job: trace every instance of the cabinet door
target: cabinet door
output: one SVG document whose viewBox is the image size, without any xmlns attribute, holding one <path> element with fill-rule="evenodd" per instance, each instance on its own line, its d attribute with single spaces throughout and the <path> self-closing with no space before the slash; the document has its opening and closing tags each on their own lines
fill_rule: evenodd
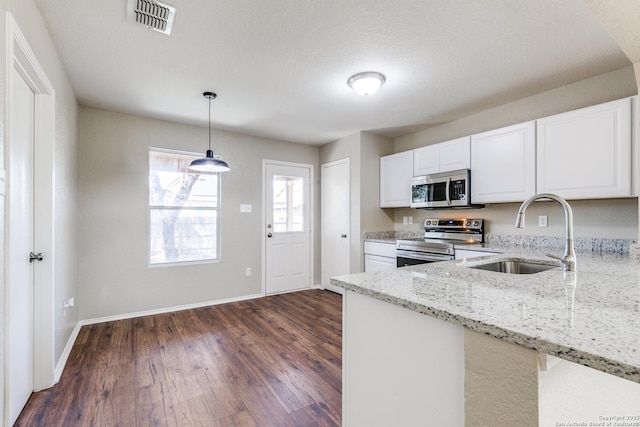
<svg viewBox="0 0 640 427">
<path fill-rule="evenodd" d="M 570 199 L 610 198 L 615 197 L 631 197 L 631 99 L 627 98 L 537 120 L 537 187 L 539 192 L 552 193 Z"/>
<path fill-rule="evenodd" d="M 445 142 L 439 144 L 439 156 L 440 172 L 445 172 L 470 168 L 470 136 L 465 137 Z"/>
<path fill-rule="evenodd" d="M 413 168 L 413 172 L 414 176 L 418 176 L 437 173 L 440 172 L 440 143 L 428 146 L 422 147 L 413 151 L 413 159 L 414 163 Z"/>
<path fill-rule="evenodd" d="M 411 180 L 413 176 L 413 150 L 382 157 L 380 159 L 380 207 L 410 207 L 411 199 Z"/>
<path fill-rule="evenodd" d="M 397 263 L 396 258 L 392 258 L 366 254 L 365 257 L 365 272 L 367 273 L 379 271 L 384 271 L 394 269 L 397 267 Z"/>
<path fill-rule="evenodd" d="M 471 179 L 472 203 L 511 202 L 520 202 L 535 194 L 536 181 L 535 121 L 525 123 L 494 130 L 471 136 Z"/>
</svg>

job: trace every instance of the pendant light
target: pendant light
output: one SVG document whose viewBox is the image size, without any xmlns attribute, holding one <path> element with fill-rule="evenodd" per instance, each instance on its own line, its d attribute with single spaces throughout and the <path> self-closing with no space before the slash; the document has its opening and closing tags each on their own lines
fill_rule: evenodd
<svg viewBox="0 0 640 427">
<path fill-rule="evenodd" d="M 229 165 L 218 156 L 214 156 L 213 152 L 211 149 L 211 101 L 218 96 L 212 92 L 204 92 L 203 96 L 209 100 L 209 115 L 208 119 L 209 141 L 208 149 L 204 158 L 197 159 L 190 163 L 189 169 L 200 172 L 225 172 L 230 170 Z"/>
</svg>

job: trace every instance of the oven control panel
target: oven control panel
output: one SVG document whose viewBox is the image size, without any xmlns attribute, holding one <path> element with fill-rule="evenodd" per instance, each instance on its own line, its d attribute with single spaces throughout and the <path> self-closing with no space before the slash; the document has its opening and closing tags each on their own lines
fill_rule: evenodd
<svg viewBox="0 0 640 427">
<path fill-rule="evenodd" d="M 429 218 L 424 220 L 424 229 L 427 230 L 439 229 L 454 230 L 462 230 L 466 229 L 477 230 L 483 230 L 483 219 L 445 219 L 439 218 L 433 219 Z"/>
</svg>

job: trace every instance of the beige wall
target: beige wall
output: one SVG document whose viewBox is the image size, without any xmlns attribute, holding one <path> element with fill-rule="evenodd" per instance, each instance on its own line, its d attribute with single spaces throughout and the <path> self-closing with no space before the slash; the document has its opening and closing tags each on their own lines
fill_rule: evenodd
<svg viewBox="0 0 640 427">
<path fill-rule="evenodd" d="M 232 170 L 223 174 L 221 180 L 221 261 L 216 263 L 148 268 L 148 148 L 153 147 L 203 153 L 207 144 L 207 129 L 89 108 L 81 107 L 79 117 L 80 161 L 80 230 L 81 236 L 80 249 L 81 319 L 87 319 L 260 294 L 262 290 L 261 276 L 262 260 L 262 159 L 311 164 L 314 168 L 314 217 L 318 224 L 319 206 L 318 147 L 271 140 L 241 134 L 212 130 L 212 149 L 230 164 Z M 252 214 L 239 214 L 240 203 L 253 205 Z M 318 249 L 316 252 L 314 283 L 319 283 Z M 245 267 L 251 267 L 254 273 L 249 277 L 244 275 Z M 314 239 L 319 242 L 318 227 Z"/>
<path fill-rule="evenodd" d="M 31 0 L 5 0 L 0 3 L 0 94 L 0 142 L 0 165 L 5 169 L 6 116 L 5 105 L 7 90 L 5 86 L 7 69 L 6 56 L 6 12 L 11 12 L 55 91 L 55 155 L 51 160 L 54 164 L 55 199 L 54 206 L 54 257 L 54 326 L 55 364 L 59 361 L 65 346 L 78 319 L 77 310 L 69 310 L 66 317 L 62 316 L 62 303 L 66 298 L 78 296 L 77 279 L 77 219 L 77 104 L 73 91 L 58 58 L 54 47 L 37 9 Z M 0 318 L 4 319 L 5 315 L 4 248 L 6 243 L 2 232 L 0 238 Z M 5 329 L 0 327 L 0 366 L 4 366 L 4 357 Z M 5 203 L 3 195 L 0 199 L 0 211 L 1 231 L 6 227 L 4 216 Z M 4 401 L 4 387 L 0 387 L 0 401 Z M 4 384 L 4 369 L 0 369 L 0 378 Z M 0 404 L 0 419 L 4 419 L 3 408 Z"/>
<path fill-rule="evenodd" d="M 392 141 L 388 138 L 366 132 L 362 132 L 361 151 L 361 193 L 360 197 L 361 223 L 361 238 L 368 231 L 377 231 L 390 229 L 394 219 L 392 209 L 382 209 L 379 207 L 380 203 L 380 193 L 379 189 L 380 175 L 380 157 L 391 153 Z"/>
<path fill-rule="evenodd" d="M 452 139 L 552 115 L 588 106 L 638 94 L 634 73 L 633 66 L 630 66 L 535 95 L 437 126 L 401 137 L 395 139 L 395 152 L 399 152 Z"/>
<path fill-rule="evenodd" d="M 363 235 L 365 231 L 391 230 L 393 226 L 393 212 L 389 210 L 384 210 L 379 207 L 379 157 L 392 153 L 393 147 L 393 141 L 388 138 L 364 132 L 359 132 L 336 141 L 320 146 L 320 165 L 345 158 L 350 158 L 350 198 L 351 202 L 350 223 L 350 257 L 351 273 L 364 272 L 363 243 Z"/>
<path fill-rule="evenodd" d="M 401 137 L 395 140 L 395 151 L 399 152 L 484 131 L 543 117 L 637 94 L 637 90 L 633 66 L 622 69 L 552 90 L 460 119 L 443 125 Z M 519 204 L 510 203 L 488 205 L 485 209 L 456 211 L 433 211 L 410 209 L 395 209 L 395 230 L 421 230 L 420 221 L 429 216 L 476 217 L 488 219 L 486 233 L 525 235 L 540 235 L 563 236 L 564 218 L 559 205 L 548 203 L 536 203 L 527 210 L 527 223 L 525 229 L 515 229 L 513 225 Z M 614 200 L 571 201 L 574 214 L 576 237 L 638 239 L 638 203 L 636 198 Z M 541 228 L 537 226 L 537 215 L 548 215 L 549 228 Z M 402 225 L 402 216 L 414 216 L 414 224 L 410 226 Z"/>
<path fill-rule="evenodd" d="M 437 217 L 467 218 L 471 217 L 487 219 L 485 233 L 508 235 L 564 236 L 564 215 L 561 206 L 554 202 L 536 202 L 527 209 L 525 229 L 518 229 L 514 227 L 515 219 L 520 203 L 491 204 L 482 209 L 448 210 L 395 209 L 395 230 L 420 231 L 423 219 Z M 585 200 L 569 201 L 573 211 L 574 223 L 574 236 L 581 238 L 637 239 L 638 207 L 637 197 L 627 199 Z M 548 215 L 548 227 L 538 227 L 538 215 Z M 414 216 L 414 225 L 402 225 L 402 216 Z"/>
</svg>

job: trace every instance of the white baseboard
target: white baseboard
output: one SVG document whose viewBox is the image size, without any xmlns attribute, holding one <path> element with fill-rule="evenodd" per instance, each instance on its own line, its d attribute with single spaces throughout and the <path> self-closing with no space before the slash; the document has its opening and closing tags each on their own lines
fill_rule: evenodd
<svg viewBox="0 0 640 427">
<path fill-rule="evenodd" d="M 342 288 L 335 286 L 331 285 L 327 285 L 323 287 L 325 288 L 324 289 L 337 293 L 343 295 L 345 290 Z"/>
<path fill-rule="evenodd" d="M 82 325 L 87 325 L 134 318 L 152 315 L 161 314 L 197 308 L 248 300 L 264 297 L 262 294 L 253 294 L 255 295 L 250 295 L 225 299 L 175 306 L 158 309 L 129 313 L 83 320 L 81 321 Z"/>
<path fill-rule="evenodd" d="M 69 338 L 61 356 L 55 368 L 54 377 L 54 384 L 57 384 L 59 381 L 67 361 L 70 355 L 73 345 L 74 345 L 80 330 L 82 326 L 82 322 L 80 320 L 75 326 Z"/>
<path fill-rule="evenodd" d="M 55 383 L 58 383 L 79 333 L 82 326 L 113 321 L 166 313 L 222 304 L 260 298 L 264 296 L 261 294 L 250 295 L 219 300 L 210 301 L 199 303 L 189 304 L 158 309 L 109 316 L 78 321 L 73 330 L 69 338 L 62 354 L 55 368 Z"/>
</svg>

